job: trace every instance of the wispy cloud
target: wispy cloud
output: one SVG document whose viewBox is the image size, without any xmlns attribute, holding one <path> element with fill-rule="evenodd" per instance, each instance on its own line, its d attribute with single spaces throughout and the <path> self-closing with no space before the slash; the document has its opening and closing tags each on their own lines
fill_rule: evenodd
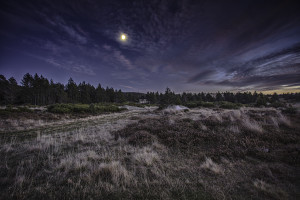
<svg viewBox="0 0 300 200">
<path fill-rule="evenodd" d="M 135 67 L 131 62 L 131 61 L 124 56 L 120 51 L 116 50 L 115 49 L 113 53 L 115 58 L 123 65 L 129 70 L 134 69 Z"/>
<path fill-rule="evenodd" d="M 215 71 L 213 70 L 206 70 L 202 72 L 201 72 L 190 78 L 187 82 L 189 83 L 193 83 L 201 80 L 211 76 L 211 75 L 215 73 Z"/>
<path fill-rule="evenodd" d="M 55 59 L 50 57 L 44 57 L 40 56 L 25 52 L 21 52 L 24 54 L 28 56 L 45 62 L 51 64 L 51 65 L 65 70 L 72 71 L 77 73 L 84 74 L 92 76 L 96 75 L 96 74 L 92 68 L 84 65 L 73 63 L 63 62 L 60 60 Z"/>
<path fill-rule="evenodd" d="M 121 87 L 129 89 L 137 89 L 131 86 L 123 85 L 118 85 Z"/>
<path fill-rule="evenodd" d="M 105 44 L 103 47 L 107 52 L 106 57 L 111 57 L 109 58 L 104 58 L 109 62 L 111 62 L 107 64 L 111 64 L 113 63 L 117 66 L 115 67 L 124 66 L 127 70 L 131 70 L 136 68 L 132 62 L 124 55 L 123 55 L 121 51 L 111 46 Z"/>
<path fill-rule="evenodd" d="M 88 38 L 86 33 L 81 29 L 79 25 L 68 23 L 62 18 L 60 16 L 56 16 L 52 18 L 48 17 L 46 17 L 47 22 L 53 26 L 57 31 L 62 31 L 68 35 L 73 40 L 80 43 L 81 44 L 85 44 L 88 42 Z"/>
</svg>

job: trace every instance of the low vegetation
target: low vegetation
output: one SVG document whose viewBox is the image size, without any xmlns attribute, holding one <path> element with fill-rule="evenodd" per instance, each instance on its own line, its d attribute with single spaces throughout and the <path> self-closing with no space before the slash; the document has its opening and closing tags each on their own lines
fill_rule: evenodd
<svg viewBox="0 0 300 200">
<path fill-rule="evenodd" d="M 189 102 L 184 104 L 183 105 L 189 108 L 195 108 L 199 107 L 210 108 L 217 107 L 215 106 L 217 105 L 212 102 L 195 101 L 194 101 L 193 102 Z"/>
<path fill-rule="evenodd" d="M 173 112 L 169 111 L 178 107 L 170 107 L 168 111 L 154 111 L 144 108 L 95 117 L 85 125 L 81 122 L 75 127 L 66 126 L 58 130 L 44 129 L 33 130 L 25 134 L 15 133 L 1 135 L 0 158 L 0 184 L 1 188 L 0 199 L 133 199 L 296 199 L 299 195 L 299 169 L 300 119 L 298 115 L 284 115 L 280 110 L 273 108 L 255 108 L 245 107 L 237 109 L 205 108 L 190 109 L 187 113 L 183 108 Z M 87 105 L 84 109 L 91 109 Z"/>
<path fill-rule="evenodd" d="M 160 199 L 297 199 L 300 195 L 299 173 L 300 129 L 299 112 L 290 104 L 299 101 L 299 94 L 265 95 L 261 93 L 240 92 L 236 93 L 226 92 L 213 94 L 207 93 L 193 94 L 189 93 L 175 94 L 168 87 L 164 93 L 127 93 L 109 88 L 104 89 L 100 84 L 96 87 L 84 82 L 76 84 L 71 78 L 67 85 L 50 82 L 42 76 L 26 74 L 23 78 L 22 85 L 18 85 L 13 77 L 7 80 L 0 74 L 0 104 L 4 105 L 0 110 L 0 189 L 0 199 Z M 138 104 L 140 98 L 147 104 Z"/>
<path fill-rule="evenodd" d="M 47 111 L 53 113 L 65 114 L 66 113 L 88 113 L 95 114 L 111 112 L 119 112 L 123 110 L 126 110 L 126 108 L 121 108 L 115 105 L 107 104 L 89 104 L 91 105 L 85 104 L 55 104 L 47 107 Z"/>
<path fill-rule="evenodd" d="M 26 106 L 16 107 L 9 105 L 10 106 L 6 106 L 6 108 L 2 109 L 0 109 L 0 116 L 7 116 L 12 113 L 31 113 L 35 111 L 31 109 L 30 109 L 27 107 Z"/>
</svg>

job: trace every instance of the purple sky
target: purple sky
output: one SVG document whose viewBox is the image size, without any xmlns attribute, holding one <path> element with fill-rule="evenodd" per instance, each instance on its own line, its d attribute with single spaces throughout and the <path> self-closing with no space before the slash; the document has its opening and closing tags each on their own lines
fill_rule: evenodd
<svg viewBox="0 0 300 200">
<path fill-rule="evenodd" d="M 14 76 L 19 82 L 25 73 L 37 73 L 55 81 L 65 83 L 71 76 L 76 82 L 85 81 L 95 85 L 100 84 L 125 91 L 164 91 L 167 86 L 177 92 L 187 91 L 192 92 L 205 92 L 249 90 L 266 91 L 300 91 L 300 4 L 295 1 L 253 1 L 223 1 L 171 0 L 131 1 L 75 0 L 69 1 L 57 0 L 32 1 L 34 0 L 18 1 L 10 0 L 0 2 L 0 73 L 8 77 Z M 121 33 L 125 33 L 129 39 L 125 42 L 119 40 Z"/>
</svg>

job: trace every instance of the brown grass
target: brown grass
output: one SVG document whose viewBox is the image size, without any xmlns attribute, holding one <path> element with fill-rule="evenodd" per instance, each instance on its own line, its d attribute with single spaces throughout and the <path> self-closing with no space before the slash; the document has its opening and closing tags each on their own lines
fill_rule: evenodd
<svg viewBox="0 0 300 200">
<path fill-rule="evenodd" d="M 0 154 L 0 186 L 1 190 L 0 199 L 156 199 L 297 199 L 299 195 L 299 151 L 300 137 L 299 116 L 290 118 L 281 114 L 277 109 L 251 109 L 229 110 L 191 109 L 188 113 L 180 112 L 169 114 L 162 112 L 129 112 L 97 117 L 84 121 L 80 121 L 81 125 L 71 129 L 67 126 L 61 131 L 40 130 L 29 137 L 20 137 L 19 133 L 7 134 L 1 139 Z"/>
</svg>

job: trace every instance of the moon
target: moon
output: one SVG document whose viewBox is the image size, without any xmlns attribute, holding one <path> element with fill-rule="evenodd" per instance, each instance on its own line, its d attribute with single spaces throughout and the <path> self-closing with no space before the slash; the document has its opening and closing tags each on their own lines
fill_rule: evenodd
<svg viewBox="0 0 300 200">
<path fill-rule="evenodd" d="M 121 37 L 120 37 L 122 41 L 126 41 L 127 37 L 125 34 L 121 34 Z"/>
</svg>

